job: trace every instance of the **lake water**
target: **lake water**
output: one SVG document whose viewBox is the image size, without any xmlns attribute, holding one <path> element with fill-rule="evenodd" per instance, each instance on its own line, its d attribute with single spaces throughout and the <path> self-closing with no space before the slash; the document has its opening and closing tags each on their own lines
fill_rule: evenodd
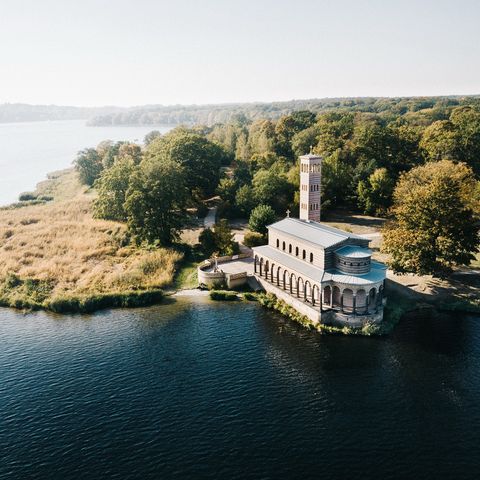
<svg viewBox="0 0 480 480">
<path fill-rule="evenodd" d="M 323 336 L 305 330 L 254 303 L 214 303 L 204 298 L 181 298 L 174 303 L 136 310 L 105 311 L 89 316 L 57 316 L 42 312 L 25 315 L 12 310 L 0 309 L 0 479 L 10 479 L 296 479 L 477 479 L 480 471 L 480 322 L 474 317 L 409 317 L 387 338 Z"/>
<path fill-rule="evenodd" d="M 87 127 L 84 120 L 35 122 L 22 123 L 0 124 L 0 205 L 4 205 L 18 200 L 19 193 L 33 190 L 36 184 L 45 178 L 47 173 L 57 170 L 70 167 L 78 151 L 88 147 L 94 147 L 103 140 L 108 139 L 115 141 L 122 140 L 137 141 L 142 142 L 145 135 L 154 129 L 163 132 L 167 131 L 172 127 L 144 126 L 120 127 Z"/>
</svg>

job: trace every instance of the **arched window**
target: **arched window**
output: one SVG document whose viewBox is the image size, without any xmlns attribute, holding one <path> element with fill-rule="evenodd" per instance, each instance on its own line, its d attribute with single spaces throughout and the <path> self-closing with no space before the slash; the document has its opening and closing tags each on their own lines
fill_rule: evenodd
<svg viewBox="0 0 480 480">
<path fill-rule="evenodd" d="M 298 245 L 295 249 L 295 254 L 298 258 L 299 252 L 299 250 Z"/>
<path fill-rule="evenodd" d="M 303 260 L 307 259 L 306 258 L 306 252 L 307 251 L 303 250 L 302 255 Z"/>
<path fill-rule="evenodd" d="M 293 253 L 292 252 L 292 246 L 293 245 L 289 244 L 289 254 Z"/>
<path fill-rule="evenodd" d="M 310 263 L 314 262 L 313 261 L 313 253 L 310 253 Z"/>
<path fill-rule="evenodd" d="M 284 241 L 282 243 L 282 247 L 283 251 L 285 251 L 286 245 Z"/>
<path fill-rule="evenodd" d="M 277 239 L 276 242 L 276 247 L 279 248 L 279 239 Z"/>
</svg>

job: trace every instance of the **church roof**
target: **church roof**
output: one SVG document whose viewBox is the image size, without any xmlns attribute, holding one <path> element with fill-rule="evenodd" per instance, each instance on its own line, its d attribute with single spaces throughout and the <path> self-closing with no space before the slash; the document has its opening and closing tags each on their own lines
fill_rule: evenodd
<svg viewBox="0 0 480 480">
<path fill-rule="evenodd" d="M 340 243 L 350 238 L 361 240 L 366 240 L 365 238 L 316 222 L 287 217 L 269 226 L 268 228 L 282 232 L 325 248 L 331 247 Z"/>
</svg>

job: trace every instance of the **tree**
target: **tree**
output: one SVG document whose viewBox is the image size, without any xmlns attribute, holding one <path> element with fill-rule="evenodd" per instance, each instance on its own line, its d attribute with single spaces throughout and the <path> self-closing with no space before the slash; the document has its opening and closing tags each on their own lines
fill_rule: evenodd
<svg viewBox="0 0 480 480">
<path fill-rule="evenodd" d="M 275 125 L 272 121 L 263 119 L 265 120 L 259 120 L 253 123 L 250 128 L 248 141 L 249 151 L 250 154 L 261 154 L 269 152 L 275 152 L 276 150 L 277 140 L 275 132 Z"/>
<path fill-rule="evenodd" d="M 79 152 L 74 162 L 75 168 L 79 174 L 79 176 L 81 183 L 91 186 L 100 175 L 103 168 L 101 158 L 94 148 L 87 148 Z"/>
<path fill-rule="evenodd" d="M 95 185 L 98 195 L 93 204 L 95 217 L 109 220 L 122 221 L 127 221 L 127 214 L 125 210 L 125 203 L 127 191 L 130 183 L 130 179 L 136 168 L 134 162 L 129 158 L 117 160 L 110 168 L 103 171 L 101 176 L 95 181 Z"/>
<path fill-rule="evenodd" d="M 275 221 L 276 215 L 275 211 L 268 205 L 261 204 L 252 210 L 249 220 L 249 229 L 255 232 L 263 234 L 267 234 L 267 226 Z"/>
<path fill-rule="evenodd" d="M 222 164 L 228 156 L 223 148 L 200 135 L 192 133 L 187 130 L 176 129 L 161 137 L 157 138 L 148 145 L 145 152 L 145 158 L 154 158 L 158 161 L 163 161 L 167 162 L 174 161 L 183 166 L 186 174 L 186 182 L 187 186 L 193 194 L 193 196 L 201 199 L 213 194 L 219 182 L 220 176 L 220 168 Z"/>
<path fill-rule="evenodd" d="M 213 230 L 209 228 L 204 229 L 200 234 L 199 239 L 203 252 L 208 256 L 214 254 L 222 256 L 227 255 L 233 255 L 239 253 L 239 245 L 234 239 L 234 235 L 226 219 L 222 219 L 216 223 Z"/>
<path fill-rule="evenodd" d="M 386 168 L 378 168 L 368 178 L 366 181 L 360 181 L 357 188 L 358 198 L 360 205 L 366 214 L 385 215 L 389 206 L 391 205 L 392 196 L 395 183 L 393 179 L 390 176 Z"/>
<path fill-rule="evenodd" d="M 244 185 L 238 189 L 235 199 L 235 203 L 238 208 L 242 214 L 248 216 L 253 208 L 254 208 L 255 202 L 253 191 L 252 187 L 248 185 Z"/>
<path fill-rule="evenodd" d="M 161 137 L 161 135 L 160 131 L 156 130 L 153 130 L 145 135 L 144 140 L 145 147 L 146 146 L 148 146 L 151 142 L 157 138 Z"/>
<path fill-rule="evenodd" d="M 137 165 L 141 162 L 143 155 L 141 147 L 137 144 L 128 142 L 123 142 L 119 147 L 117 156 L 115 157 L 115 161 L 129 159 L 136 165 Z"/>
<path fill-rule="evenodd" d="M 295 134 L 291 140 L 291 144 L 294 156 L 297 157 L 304 155 L 310 152 L 311 148 L 316 146 L 318 143 L 318 139 L 320 131 L 318 126 L 316 125 L 310 127 Z"/>
<path fill-rule="evenodd" d="M 450 115 L 450 120 L 457 130 L 459 135 L 461 155 L 460 159 L 465 162 L 473 169 L 477 176 L 480 176 L 480 111 L 469 106 L 455 108 Z"/>
<path fill-rule="evenodd" d="M 202 250 L 206 256 L 211 256 L 217 249 L 215 234 L 210 228 L 206 228 L 199 234 L 199 241 Z"/>
<path fill-rule="evenodd" d="M 220 255 L 233 255 L 239 253 L 239 248 L 238 244 L 234 239 L 234 235 L 226 219 L 222 219 L 214 225 L 214 232 L 215 244 L 217 248 Z"/>
<path fill-rule="evenodd" d="M 328 155 L 333 153 L 339 149 L 343 148 L 346 142 L 350 139 L 353 134 L 354 128 L 354 116 L 352 113 L 336 112 L 330 112 L 320 116 L 317 123 L 318 133 L 318 144 L 315 150 L 319 153 Z"/>
<path fill-rule="evenodd" d="M 322 208 L 334 207 L 346 202 L 351 194 L 351 186 L 353 175 L 352 169 L 343 156 L 341 150 L 338 150 L 331 155 L 325 157 L 322 163 Z"/>
<path fill-rule="evenodd" d="M 277 122 L 275 126 L 275 132 L 278 138 L 277 151 L 279 154 L 290 158 L 292 157 L 292 147 L 291 142 L 294 135 L 312 126 L 315 121 L 315 114 L 308 111 L 296 111 L 289 115 L 282 116 Z"/>
<path fill-rule="evenodd" d="M 285 174 L 277 169 L 273 168 L 267 170 L 260 170 L 255 174 L 252 183 L 255 203 L 270 205 L 278 213 L 284 212 L 293 196 L 293 192 L 291 184 L 288 181 Z"/>
<path fill-rule="evenodd" d="M 423 134 L 420 142 L 420 146 L 424 152 L 427 159 L 433 161 L 444 159 L 459 160 L 461 156 L 461 140 L 458 132 L 453 123 L 448 120 L 441 121 L 436 121 L 426 128 Z"/>
<path fill-rule="evenodd" d="M 114 143 L 108 140 L 102 142 L 98 145 L 96 149 L 98 153 L 102 160 L 102 164 L 104 169 L 111 167 L 115 161 L 119 153 L 120 148 L 125 142 L 120 141 Z"/>
<path fill-rule="evenodd" d="M 395 219 L 384 228 L 384 242 L 382 250 L 391 255 L 390 265 L 393 270 L 400 273 L 409 272 L 420 274 L 428 274 L 443 275 L 451 271 L 453 266 L 469 264 L 478 250 L 479 244 L 479 228 L 476 222 L 480 213 L 479 202 L 474 192 L 479 192 L 478 183 L 475 179 L 472 171 L 465 163 L 455 164 L 447 159 L 415 168 L 401 176 L 394 193 L 394 204 L 392 209 Z"/>
<path fill-rule="evenodd" d="M 126 194 L 125 210 L 127 214 L 128 228 L 139 242 L 146 241 L 151 243 L 158 242 L 163 245 L 170 245 L 173 240 L 177 239 L 184 220 L 184 209 L 187 197 L 186 180 L 185 172 L 181 165 L 173 161 L 156 161 L 152 159 L 147 159 L 142 162 L 131 177 L 130 184 Z"/>
<path fill-rule="evenodd" d="M 232 178 L 226 177 L 221 179 L 216 192 L 221 198 L 224 202 L 228 202 L 232 206 L 235 202 L 235 197 L 237 190 L 237 182 Z"/>
</svg>

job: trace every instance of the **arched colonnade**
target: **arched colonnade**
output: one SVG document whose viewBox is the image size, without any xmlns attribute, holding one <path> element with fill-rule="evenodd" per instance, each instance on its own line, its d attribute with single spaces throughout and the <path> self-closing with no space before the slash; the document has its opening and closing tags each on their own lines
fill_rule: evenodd
<svg viewBox="0 0 480 480">
<path fill-rule="evenodd" d="M 382 304 L 383 298 L 383 284 L 379 286 L 374 286 L 368 289 L 361 287 L 356 288 L 349 286 L 342 287 L 338 285 L 325 285 L 322 292 L 321 286 L 308 280 L 304 280 L 301 276 L 285 268 L 259 256 L 255 255 L 254 260 L 254 269 L 255 273 L 278 287 L 304 301 L 309 303 L 313 306 L 319 306 L 323 309 L 333 309 L 341 311 L 348 314 L 358 314 L 362 315 L 376 313 Z"/>
</svg>

